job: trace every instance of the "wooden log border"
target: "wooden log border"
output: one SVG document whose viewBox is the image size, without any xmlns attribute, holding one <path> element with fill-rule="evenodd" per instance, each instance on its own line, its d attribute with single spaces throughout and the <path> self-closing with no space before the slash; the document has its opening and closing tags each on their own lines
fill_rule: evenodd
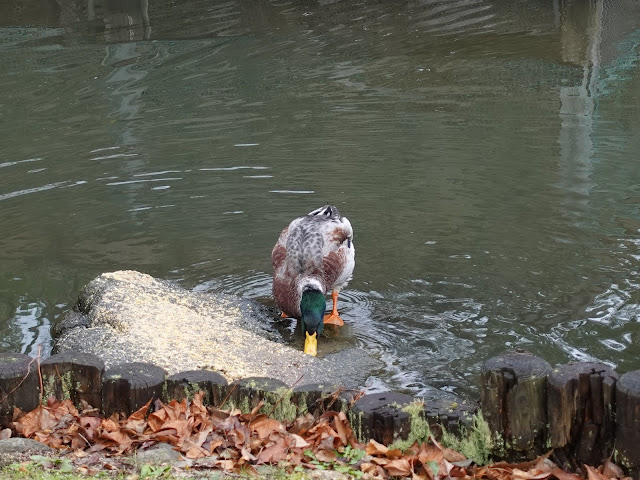
<svg viewBox="0 0 640 480">
<path fill-rule="evenodd" d="M 373 439 L 384 444 L 409 438 L 416 419 L 415 399 L 402 393 L 386 392 L 363 395 L 359 391 L 343 390 L 337 385 L 308 384 L 289 387 L 279 380 L 262 377 L 252 377 L 229 383 L 221 374 L 207 370 L 191 370 L 168 376 L 164 370 L 154 365 L 140 362 L 116 365 L 105 370 L 104 362 L 96 355 L 69 352 L 53 355 L 40 363 L 40 380 L 36 359 L 19 353 L 0 353 L 0 426 L 6 428 L 12 420 L 13 409 L 30 410 L 51 396 L 61 400 L 68 399 L 81 408 L 90 405 L 106 415 L 129 415 L 150 400 L 168 401 L 189 398 L 199 390 L 205 391 L 204 404 L 220 408 L 239 408 L 246 412 L 260 406 L 260 412 L 283 420 L 309 413 L 318 416 L 329 411 L 347 411 L 356 435 L 364 442 Z M 565 468 L 575 468 L 584 464 L 597 464 L 611 457 L 633 475 L 640 474 L 640 369 L 619 376 L 609 365 L 591 362 L 576 362 L 552 368 L 546 361 L 529 353 L 507 352 L 483 363 L 480 374 L 480 408 L 492 437 L 494 458 L 507 460 L 530 459 L 553 449 L 552 459 Z M 472 426 L 477 408 L 465 402 L 456 403 L 436 401 L 419 408 L 418 417 L 437 436 L 443 429 L 461 435 Z"/>
</svg>

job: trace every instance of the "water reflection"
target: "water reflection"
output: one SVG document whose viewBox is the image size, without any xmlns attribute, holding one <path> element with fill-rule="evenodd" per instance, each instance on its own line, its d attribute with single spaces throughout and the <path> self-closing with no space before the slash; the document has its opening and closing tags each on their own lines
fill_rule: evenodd
<svg viewBox="0 0 640 480">
<path fill-rule="evenodd" d="M 46 330 L 59 311 L 73 302 L 80 287 L 101 271 L 131 267 L 205 291 L 217 290 L 270 301 L 270 249 L 284 223 L 326 201 L 336 202 L 354 224 L 359 252 L 357 274 L 344 295 L 345 329 L 323 344 L 334 349 L 357 344 L 382 359 L 385 367 L 371 379 L 371 388 L 391 387 L 432 396 L 469 387 L 480 362 L 507 346 L 525 347 L 554 361 L 585 358 L 605 360 L 624 370 L 638 367 L 632 349 L 638 343 L 639 308 L 638 251 L 640 175 L 634 154 L 640 147 L 635 121 L 640 103 L 637 68 L 640 33 L 636 24 L 640 7 L 636 1 L 450 1 L 370 2 L 360 5 L 345 1 L 233 2 L 45 1 L 38 10 L 11 0 L 0 5 L 0 88 L 8 97 L 0 113 L 4 147 L 0 153 L 0 261 L 0 324 L 6 341 L 1 348 L 29 350 L 49 341 Z M 295 324 L 283 324 L 293 343 L 300 343 Z"/>
</svg>

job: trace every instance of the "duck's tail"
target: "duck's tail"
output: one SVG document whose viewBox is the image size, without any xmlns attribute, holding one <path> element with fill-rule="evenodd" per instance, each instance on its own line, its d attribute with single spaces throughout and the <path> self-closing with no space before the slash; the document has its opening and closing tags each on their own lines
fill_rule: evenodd
<svg viewBox="0 0 640 480">
<path fill-rule="evenodd" d="M 337 208 L 333 205 L 326 205 L 308 213 L 308 216 L 325 216 L 331 218 L 340 219 L 341 216 Z"/>
</svg>

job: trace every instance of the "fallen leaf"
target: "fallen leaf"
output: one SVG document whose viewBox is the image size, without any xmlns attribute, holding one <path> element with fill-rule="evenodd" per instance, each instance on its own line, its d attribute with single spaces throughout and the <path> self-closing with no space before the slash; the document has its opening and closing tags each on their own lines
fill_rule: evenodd
<svg viewBox="0 0 640 480">
<path fill-rule="evenodd" d="M 285 430 L 284 425 L 280 422 L 274 419 L 269 418 L 265 415 L 256 420 L 250 422 L 249 425 L 250 429 L 257 434 L 259 438 L 263 440 L 269 437 L 272 433 L 277 432 L 284 432 Z"/>
<path fill-rule="evenodd" d="M 286 457 L 288 445 L 284 437 L 281 437 L 278 441 L 269 447 L 265 448 L 258 456 L 258 462 L 263 463 L 276 464 L 285 459 Z"/>
<path fill-rule="evenodd" d="M 586 465 L 585 465 L 588 475 L 588 480 L 610 480 L 606 477 L 596 469 L 590 466 Z"/>
<path fill-rule="evenodd" d="M 620 479 L 624 477 L 624 473 L 622 469 L 617 465 L 610 460 L 612 459 L 608 459 L 604 464 L 602 469 L 602 473 L 605 477 L 609 478 Z"/>
<path fill-rule="evenodd" d="M 392 460 L 383 467 L 391 476 L 407 476 L 411 474 L 413 469 L 410 463 L 407 459 L 402 458 L 400 459 Z"/>
<path fill-rule="evenodd" d="M 371 455 L 386 455 L 389 449 L 385 446 L 379 443 L 372 439 L 371 439 L 367 445 L 365 450 L 366 454 Z"/>
<path fill-rule="evenodd" d="M 298 448 L 306 448 L 310 446 L 311 445 L 300 436 L 295 434 L 290 434 L 294 441 L 293 447 Z"/>
<path fill-rule="evenodd" d="M 579 476 L 572 473 L 568 473 L 564 471 L 558 467 L 556 467 L 551 470 L 551 474 L 559 480 L 583 480 Z"/>
<path fill-rule="evenodd" d="M 517 480 L 519 479 L 524 480 L 542 480 L 548 478 L 551 474 L 551 472 L 541 472 L 537 469 L 533 469 L 529 471 L 525 471 L 515 468 L 512 472 L 513 478 Z"/>
</svg>

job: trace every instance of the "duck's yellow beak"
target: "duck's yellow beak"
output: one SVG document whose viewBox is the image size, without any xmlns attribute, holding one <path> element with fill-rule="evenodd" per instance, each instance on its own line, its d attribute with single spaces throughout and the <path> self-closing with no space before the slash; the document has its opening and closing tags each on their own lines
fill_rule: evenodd
<svg viewBox="0 0 640 480">
<path fill-rule="evenodd" d="M 314 356 L 317 356 L 317 332 L 311 335 L 307 332 L 305 332 L 306 339 L 305 337 L 304 353 Z"/>
</svg>

